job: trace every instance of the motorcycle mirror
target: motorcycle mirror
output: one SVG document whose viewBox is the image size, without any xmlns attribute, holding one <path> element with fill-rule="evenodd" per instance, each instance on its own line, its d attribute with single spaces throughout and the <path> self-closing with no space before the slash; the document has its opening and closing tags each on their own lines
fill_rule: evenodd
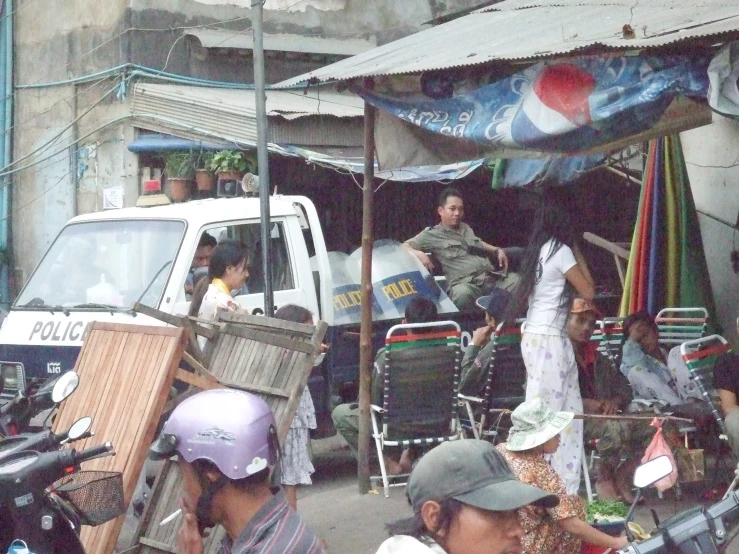
<svg viewBox="0 0 739 554">
<path fill-rule="evenodd" d="M 92 422 L 92 418 L 88 416 L 85 416 L 76 421 L 70 428 L 67 434 L 68 440 L 72 441 L 76 440 L 82 436 L 90 429 Z"/>
<path fill-rule="evenodd" d="M 633 481 L 634 486 L 641 489 L 652 485 L 663 478 L 671 474 L 674 468 L 668 456 L 663 455 L 642 464 L 635 470 Z"/>
<path fill-rule="evenodd" d="M 79 375 L 74 371 L 68 371 L 58 378 L 58 379 L 54 385 L 51 396 L 52 401 L 56 404 L 61 402 L 68 397 L 75 391 L 79 384 Z"/>
<path fill-rule="evenodd" d="M 634 536 L 629 526 L 629 522 L 632 520 L 634 512 L 638 503 L 642 496 L 643 489 L 657 482 L 661 479 L 671 474 L 673 470 L 672 462 L 668 456 L 663 455 L 644 463 L 637 467 L 634 474 L 633 483 L 637 490 L 636 496 L 629 510 L 625 520 L 625 529 L 627 537 L 630 543 L 634 541 Z"/>
</svg>

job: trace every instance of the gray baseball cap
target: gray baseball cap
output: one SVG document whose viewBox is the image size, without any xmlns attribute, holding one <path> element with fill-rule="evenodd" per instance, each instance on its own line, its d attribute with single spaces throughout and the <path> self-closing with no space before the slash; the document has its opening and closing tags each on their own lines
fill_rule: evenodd
<svg viewBox="0 0 739 554">
<path fill-rule="evenodd" d="M 426 501 L 441 501 L 452 498 L 466 504 L 488 511 L 510 511 L 531 504 L 547 508 L 555 507 L 559 501 L 557 496 L 536 487 L 520 482 L 510 468 L 505 459 L 489 442 L 476 439 L 464 439 L 443 443 L 430 451 L 419 460 L 410 477 L 407 492 L 414 511 L 418 511 Z"/>
</svg>

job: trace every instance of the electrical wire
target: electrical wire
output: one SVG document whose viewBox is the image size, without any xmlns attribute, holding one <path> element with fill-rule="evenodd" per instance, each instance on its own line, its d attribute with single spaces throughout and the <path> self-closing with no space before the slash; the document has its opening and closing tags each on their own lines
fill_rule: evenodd
<svg viewBox="0 0 739 554">
<path fill-rule="evenodd" d="M 11 212 L 4 218 L 0 219 L 0 222 L 4 222 L 10 219 L 36 202 L 54 189 L 58 186 L 72 173 L 77 169 L 73 168 L 64 175 L 53 185 L 45 190 L 40 194 L 28 202 L 22 205 Z"/>
<path fill-rule="evenodd" d="M 31 163 L 18 168 L 0 171 L 0 176 L 10 175 L 28 169 L 37 165 L 56 156 L 70 148 L 72 146 L 102 130 L 114 124 L 131 119 L 132 115 L 126 115 L 109 121 L 106 123 L 97 127 L 93 130 L 78 138 L 53 153 Z"/>
<path fill-rule="evenodd" d="M 5 96 L 5 100 L 17 94 L 17 90 L 80 83 L 92 79 L 99 78 L 96 82 L 82 91 L 78 91 L 70 97 L 58 101 L 41 113 L 32 116 L 7 128 L 4 132 L 6 134 L 30 121 L 48 113 L 59 104 L 68 100 L 78 97 L 101 82 L 105 79 L 126 71 L 131 65 L 126 64 L 83 77 L 49 83 L 39 84 L 17 85 L 12 95 Z M 168 53 L 164 66 L 161 70 L 154 70 L 137 66 L 129 78 L 124 80 L 122 84 L 128 82 L 133 74 L 145 77 L 167 77 L 171 80 L 189 82 L 195 84 L 205 84 L 207 81 L 166 73 L 165 71 L 174 48 L 185 35 L 183 34 L 174 41 Z M 155 29 L 131 28 L 123 31 L 114 37 L 67 63 L 63 68 L 67 67 L 76 61 L 80 60 L 126 32 L 133 30 L 150 31 Z M 212 26 L 214 23 L 201 24 L 202 25 L 177 27 L 166 29 L 156 29 L 160 31 L 168 31 L 201 28 Z M 5 166 L 10 167 L 29 157 L 39 153 L 38 149 Z M 62 131 L 57 137 L 61 136 L 64 132 L 90 111 L 88 110 Z M 309 0 L 299 0 L 287 7 L 288 10 Z M 216 24 L 221 24 L 249 18 L 244 17 L 231 19 Z M 54 144 L 56 140 L 51 140 L 44 146 L 48 147 Z M 116 85 L 105 97 L 120 86 Z M 101 99 L 92 105 L 97 106 Z M 246 31 L 240 31 L 235 36 Z M 341 105 L 341 103 L 333 102 L 335 104 Z M 271 19 L 274 15 L 265 19 Z M 39 151 L 44 151 L 44 147 Z M 228 85 L 233 86 L 230 82 Z"/>
<path fill-rule="evenodd" d="M 76 162 L 78 159 L 78 154 L 88 146 L 81 146 L 69 154 L 74 157 L 75 162 L 70 170 L 51 186 L 43 190 L 44 191 L 29 201 L 21 205 L 11 212 L 4 218 L 0 219 L 0 223 L 9 219 L 14 215 L 16 215 L 33 204 L 60 185 L 71 174 L 78 170 L 78 165 Z M 58 163 L 66 162 L 70 161 L 65 158 L 51 162 L 40 169 L 46 169 Z M 102 144 L 111 138 L 109 136 L 100 141 Z"/>
<path fill-rule="evenodd" d="M 28 0 L 28 1 L 21 5 L 17 7 L 11 12 L 7 14 L 0 16 L 0 22 L 1 22 L 8 18 L 13 16 L 18 13 L 22 9 L 27 7 L 37 1 L 38 0 Z"/>
<path fill-rule="evenodd" d="M 71 101 L 99 85 L 107 79 L 107 77 L 94 82 L 89 86 L 82 90 L 80 90 L 69 96 L 66 96 L 58 100 L 43 111 L 30 116 L 26 119 L 15 124 L 8 128 L 7 132 L 45 115 L 51 112 L 57 105 L 64 103 L 68 104 Z"/>
<path fill-rule="evenodd" d="M 111 42 L 131 32 L 165 32 L 169 33 L 181 30 L 190 30 L 227 24 L 252 19 L 253 13 L 248 16 L 244 16 L 213 22 L 187 26 L 180 26 L 164 28 L 153 28 L 131 27 L 123 30 L 109 39 L 73 59 L 62 66 L 56 67 L 53 71 L 58 71 L 63 70 L 93 53 L 102 48 Z M 288 6 L 286 10 L 306 2 L 310 0 L 300 0 Z M 276 15 L 267 16 L 264 21 L 268 21 Z M 240 31 L 236 36 L 244 31 Z"/>
<path fill-rule="evenodd" d="M 0 175 L 4 175 L 7 174 L 6 169 L 11 167 L 33 156 L 43 153 L 51 146 L 68 130 L 80 121 L 84 116 L 88 114 L 97 106 L 101 103 L 113 92 L 119 87 L 117 85 L 110 89 L 100 98 L 86 109 L 81 115 L 77 117 L 45 144 L 31 152 L 11 162 L 4 167 Z"/>
</svg>

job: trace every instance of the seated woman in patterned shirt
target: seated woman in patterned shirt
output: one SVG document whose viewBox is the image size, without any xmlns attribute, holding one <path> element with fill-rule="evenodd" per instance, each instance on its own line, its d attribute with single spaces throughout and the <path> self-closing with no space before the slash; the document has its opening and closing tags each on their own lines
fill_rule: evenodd
<svg viewBox="0 0 739 554">
<path fill-rule="evenodd" d="M 567 494 L 564 482 L 543 456 L 555 452 L 559 446 L 560 434 L 565 433 L 574 416 L 571 412 L 554 412 L 538 397 L 520 405 L 511 415 L 513 426 L 509 434 L 508 442 L 497 447 L 521 482 L 535 486 L 558 496 L 560 501 L 556 507 L 547 509 L 534 506 L 525 506 L 519 510 L 519 518 L 525 534 L 522 539 L 523 551 L 529 554 L 548 554 L 554 552 L 558 554 L 576 554 L 580 552 L 581 542 L 616 549 L 624 548 L 628 543 L 626 536 L 614 537 L 601 532 L 585 522 L 585 504 L 579 496 Z"/>
</svg>

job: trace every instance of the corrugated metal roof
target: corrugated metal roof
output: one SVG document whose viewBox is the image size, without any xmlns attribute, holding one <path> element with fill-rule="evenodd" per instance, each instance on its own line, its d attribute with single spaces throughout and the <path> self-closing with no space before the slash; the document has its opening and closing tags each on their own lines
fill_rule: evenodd
<svg viewBox="0 0 739 554">
<path fill-rule="evenodd" d="M 255 91 L 219 89 L 194 86 L 138 83 L 133 87 L 132 114 L 138 125 L 147 129 L 195 138 L 209 137 L 232 141 L 238 144 L 254 144 L 257 138 Z M 267 111 L 269 119 L 269 142 L 277 144 L 356 146 L 362 145 L 363 121 L 363 102 L 359 97 L 320 90 L 313 90 L 304 95 L 302 91 L 271 91 L 267 92 Z"/>
<path fill-rule="evenodd" d="M 562 7 L 569 8 L 581 6 L 614 6 L 639 7 L 635 0 L 574 0 L 570 1 L 564 0 L 506 0 L 476 9 L 473 13 L 479 13 L 493 11 L 500 11 L 535 8 L 540 7 Z M 655 7 L 659 9 L 671 9 L 698 8 L 702 7 L 709 9 L 720 6 L 729 7 L 736 7 L 736 3 L 729 0 L 707 0 L 687 6 L 685 0 L 652 0 L 642 7 Z"/>
<path fill-rule="evenodd" d="M 698 3 L 687 0 L 662 0 L 638 2 L 615 0 L 611 2 L 547 0 L 508 0 L 474 13 L 387 44 L 312 72 L 279 83 L 276 87 L 292 86 L 307 81 L 349 80 L 358 77 L 418 73 L 425 71 L 475 65 L 495 61 L 529 60 L 566 55 L 600 47 L 601 51 L 615 51 L 647 49 L 702 37 L 716 37 L 722 40 L 739 37 L 739 2 L 730 3 L 725 0 L 704 0 Z M 633 39 L 624 35 L 624 25 L 629 25 L 634 31 Z"/>
<path fill-rule="evenodd" d="M 264 34 L 264 50 L 269 51 L 279 51 L 348 56 L 354 55 L 370 50 L 376 46 L 376 41 L 372 39 L 351 38 L 341 39 L 282 34 L 278 35 Z M 239 32 L 227 29 L 198 28 L 187 32 L 186 34 L 196 37 L 204 48 L 222 48 L 253 49 L 253 37 L 251 29 Z"/>
</svg>

